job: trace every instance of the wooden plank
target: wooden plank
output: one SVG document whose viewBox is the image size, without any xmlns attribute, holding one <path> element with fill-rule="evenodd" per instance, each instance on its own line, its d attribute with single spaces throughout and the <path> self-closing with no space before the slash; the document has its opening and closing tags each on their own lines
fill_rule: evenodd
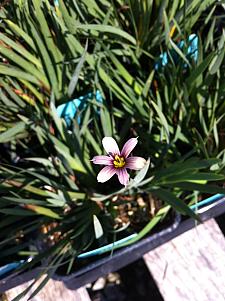
<svg viewBox="0 0 225 301">
<path fill-rule="evenodd" d="M 91 301 L 87 291 L 84 287 L 82 287 L 75 291 L 67 289 L 63 282 L 50 279 L 48 283 L 46 285 L 36 296 L 29 300 L 34 301 Z M 6 292 L 6 295 L 8 299 L 8 301 L 10 301 L 17 296 L 27 288 L 31 283 L 32 282 L 28 282 L 28 283 L 21 285 L 10 290 Z M 27 301 L 29 297 L 35 289 L 36 288 L 32 288 L 32 289 L 26 296 L 21 299 L 21 301 Z"/>
<path fill-rule="evenodd" d="M 144 259 L 165 301 L 185 300 L 190 301 L 224 301 L 225 299 L 225 238 L 215 220 L 211 219 L 203 224 L 199 225 L 167 243 L 144 255 Z"/>
</svg>

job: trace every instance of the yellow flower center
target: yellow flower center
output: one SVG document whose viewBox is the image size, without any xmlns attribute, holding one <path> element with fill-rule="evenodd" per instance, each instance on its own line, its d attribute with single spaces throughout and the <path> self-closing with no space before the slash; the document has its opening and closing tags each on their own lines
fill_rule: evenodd
<svg viewBox="0 0 225 301">
<path fill-rule="evenodd" d="M 125 165 L 125 161 L 124 157 L 121 157 L 117 155 L 114 157 L 114 159 L 113 163 L 115 168 L 123 168 Z"/>
</svg>

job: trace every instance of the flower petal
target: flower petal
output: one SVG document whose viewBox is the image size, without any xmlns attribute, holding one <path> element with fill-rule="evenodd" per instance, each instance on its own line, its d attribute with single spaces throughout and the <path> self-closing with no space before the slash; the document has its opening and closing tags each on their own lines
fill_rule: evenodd
<svg viewBox="0 0 225 301">
<path fill-rule="evenodd" d="M 107 181 L 116 173 L 116 169 L 114 167 L 110 166 L 107 166 L 103 168 L 99 173 L 97 177 L 97 181 L 103 183 Z"/>
<path fill-rule="evenodd" d="M 145 159 L 141 157 L 133 156 L 134 157 L 130 157 L 126 159 L 126 168 L 132 169 L 135 170 L 139 170 L 143 168 L 146 163 L 146 160 Z"/>
<path fill-rule="evenodd" d="M 116 141 L 111 137 L 104 137 L 102 141 L 103 146 L 105 150 L 108 154 L 117 155 L 115 154 L 120 155 L 119 147 L 118 146 Z"/>
<path fill-rule="evenodd" d="M 119 181 L 122 185 L 126 186 L 128 184 L 129 180 L 129 174 L 128 174 L 126 169 L 125 168 L 121 168 L 116 171 L 116 172 L 118 176 Z"/>
<path fill-rule="evenodd" d="M 121 152 L 121 155 L 126 158 L 127 158 L 134 148 L 138 142 L 138 139 L 136 138 L 132 138 L 130 139 L 125 143 Z"/>
<path fill-rule="evenodd" d="M 91 160 L 94 164 L 109 165 L 113 165 L 113 159 L 111 157 L 107 156 L 96 156 Z"/>
</svg>

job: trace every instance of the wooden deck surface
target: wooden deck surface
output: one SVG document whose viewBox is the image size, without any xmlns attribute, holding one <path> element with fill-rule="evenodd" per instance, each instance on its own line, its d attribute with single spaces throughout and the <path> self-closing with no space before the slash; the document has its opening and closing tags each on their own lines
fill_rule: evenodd
<svg viewBox="0 0 225 301">
<path fill-rule="evenodd" d="M 67 289 L 62 282 L 54 280 L 49 280 L 49 281 L 45 287 L 34 297 L 29 300 L 34 301 L 91 301 L 91 300 L 86 289 L 83 287 L 75 291 Z M 28 282 L 30 283 L 27 283 L 12 289 L 6 292 L 6 294 L 8 301 L 11 301 L 27 288 L 30 284 L 32 282 Z M 27 301 L 34 290 L 33 288 L 26 296 L 21 299 L 21 301 Z"/>
<path fill-rule="evenodd" d="M 225 239 L 223 234 L 214 219 L 208 221 L 187 232 L 146 254 L 143 257 L 148 268 L 155 280 L 159 290 L 165 301 L 225 301 Z M 50 280 L 49 282 L 40 293 L 30 300 L 33 301 L 90 301 L 90 298 L 85 288 L 81 288 L 75 291 L 67 289 L 62 282 Z M 21 292 L 28 287 L 29 283 L 12 289 L 6 293 L 9 301 L 16 297 Z M 26 301 L 31 293 L 21 300 Z"/>
<path fill-rule="evenodd" d="M 225 238 L 215 220 L 212 219 L 183 234 L 167 243 L 144 255 L 144 259 L 165 301 L 175 301 L 179 300 L 186 301 L 225 301 Z"/>
</svg>

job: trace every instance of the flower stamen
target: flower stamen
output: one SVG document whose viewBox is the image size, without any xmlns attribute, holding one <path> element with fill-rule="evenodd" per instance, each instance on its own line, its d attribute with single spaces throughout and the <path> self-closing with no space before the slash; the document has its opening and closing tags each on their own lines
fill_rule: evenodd
<svg viewBox="0 0 225 301">
<path fill-rule="evenodd" d="M 126 163 L 124 157 L 121 157 L 117 155 L 115 155 L 113 163 L 115 168 L 122 168 L 124 167 Z"/>
</svg>

